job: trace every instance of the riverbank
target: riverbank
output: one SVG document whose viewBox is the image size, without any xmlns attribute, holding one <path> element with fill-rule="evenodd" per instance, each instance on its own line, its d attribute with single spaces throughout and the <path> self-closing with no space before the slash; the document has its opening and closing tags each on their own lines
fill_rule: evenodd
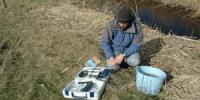
<svg viewBox="0 0 200 100">
<path fill-rule="evenodd" d="M 103 29 L 106 23 L 113 18 L 113 16 L 88 8 L 82 8 L 69 4 L 66 0 L 54 1 L 42 1 L 24 0 L 26 1 L 17 0 L 8 2 L 9 5 L 7 9 L 1 8 L 0 11 L 0 86 L 0 100 L 66 100 L 62 94 L 63 87 L 73 79 L 76 74 L 83 66 L 89 57 L 91 55 L 95 54 L 99 55 L 102 60 L 105 60 L 99 52 L 101 49 L 99 43 Z M 106 90 L 102 97 L 102 100 L 131 100 L 133 99 L 138 100 L 157 99 L 178 100 L 187 99 L 196 100 L 200 95 L 199 86 L 200 74 L 199 62 L 200 58 L 200 42 L 196 40 L 191 40 L 187 38 L 170 35 L 165 35 L 156 30 L 155 30 L 144 25 L 145 38 L 141 49 L 141 65 L 149 65 L 156 66 L 170 73 L 172 77 L 167 81 L 166 86 L 158 96 L 154 98 L 138 93 L 135 89 L 135 68 L 122 69 L 120 72 L 113 74 L 109 80 Z M 103 61 L 101 64 L 106 65 Z"/>
<path fill-rule="evenodd" d="M 196 18 L 195 17 L 199 19 L 200 19 L 200 4 L 199 0 L 151 0 L 153 1 L 161 3 L 169 8 L 172 8 L 173 11 L 173 8 L 181 8 L 183 9 L 178 9 L 180 13 L 183 12 L 181 13 L 187 12 L 187 14 L 189 14 L 192 18 Z"/>
</svg>

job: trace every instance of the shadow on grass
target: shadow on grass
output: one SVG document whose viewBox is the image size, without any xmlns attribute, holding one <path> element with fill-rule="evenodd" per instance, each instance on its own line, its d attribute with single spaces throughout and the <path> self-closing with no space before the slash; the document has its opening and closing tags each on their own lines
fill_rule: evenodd
<svg viewBox="0 0 200 100">
<path fill-rule="evenodd" d="M 150 62 L 152 57 L 153 57 L 162 49 L 165 44 L 162 38 L 157 38 L 153 39 L 143 44 L 140 52 L 141 56 L 141 63 L 140 65 L 150 66 Z M 173 77 L 169 72 L 165 71 L 166 75 L 167 73 L 167 77 L 166 81 L 169 82 L 172 78 L 173 80 Z"/>
<path fill-rule="evenodd" d="M 151 58 L 155 56 L 162 48 L 165 44 L 164 43 L 163 39 L 161 38 L 157 38 L 153 39 L 147 42 L 142 45 L 140 53 L 141 55 L 141 64 L 139 65 L 145 65 L 146 66 L 150 65 Z"/>
</svg>

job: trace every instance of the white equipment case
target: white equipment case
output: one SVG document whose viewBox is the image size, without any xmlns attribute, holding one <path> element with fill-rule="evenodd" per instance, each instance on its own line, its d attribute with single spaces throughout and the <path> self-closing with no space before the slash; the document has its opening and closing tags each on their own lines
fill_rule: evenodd
<svg viewBox="0 0 200 100">
<path fill-rule="evenodd" d="M 110 75 L 110 69 L 101 67 L 85 67 L 80 71 L 79 71 L 77 75 L 76 75 L 74 80 L 72 80 L 68 85 L 67 84 L 63 90 L 63 94 L 65 98 L 81 99 L 98 100 L 99 100 L 103 93 L 107 83 L 107 81 Z"/>
</svg>

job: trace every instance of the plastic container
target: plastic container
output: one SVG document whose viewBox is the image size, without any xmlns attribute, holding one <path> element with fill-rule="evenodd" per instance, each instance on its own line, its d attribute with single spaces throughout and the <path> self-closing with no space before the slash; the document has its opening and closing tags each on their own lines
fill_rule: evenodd
<svg viewBox="0 0 200 100">
<path fill-rule="evenodd" d="M 99 100 L 99 98 L 100 98 L 102 94 L 104 89 L 105 89 L 105 84 L 106 86 L 105 82 L 99 81 L 90 81 L 92 80 L 87 81 L 87 79 L 85 82 L 81 82 L 84 84 L 77 84 L 75 80 L 71 81 L 63 90 L 63 94 L 65 98 L 81 99 L 97 100 Z M 87 87 L 87 82 L 92 82 L 93 85 Z"/>
<path fill-rule="evenodd" d="M 85 67 L 80 71 L 79 71 L 77 75 L 76 75 L 74 80 L 72 80 L 68 85 L 67 84 L 63 90 L 63 94 L 65 98 L 83 99 L 95 100 L 99 100 L 99 99 L 102 95 L 108 80 L 110 74 L 110 70 L 105 68 L 95 67 Z"/>
<path fill-rule="evenodd" d="M 144 94 L 153 95 L 151 96 L 157 95 L 160 91 L 160 90 L 163 85 L 163 83 L 167 76 L 165 72 L 157 68 L 149 66 L 138 66 L 136 70 L 136 86 L 137 90 L 146 93 Z"/>
<path fill-rule="evenodd" d="M 96 67 L 98 65 L 92 60 L 94 59 L 90 59 L 84 64 L 88 67 Z"/>
</svg>

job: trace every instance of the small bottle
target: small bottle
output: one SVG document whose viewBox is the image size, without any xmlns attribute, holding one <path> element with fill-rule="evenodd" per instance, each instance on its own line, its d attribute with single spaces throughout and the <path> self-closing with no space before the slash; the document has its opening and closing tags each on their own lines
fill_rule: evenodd
<svg viewBox="0 0 200 100">
<path fill-rule="evenodd" d="M 96 56 L 92 56 L 94 57 L 90 57 L 90 59 L 85 63 L 86 67 L 97 67 L 98 63 L 99 65 L 101 61 L 101 59 L 100 59 Z"/>
<path fill-rule="evenodd" d="M 98 65 L 91 59 L 90 59 L 86 62 L 85 66 L 86 64 L 86 67 L 96 67 Z"/>
</svg>

